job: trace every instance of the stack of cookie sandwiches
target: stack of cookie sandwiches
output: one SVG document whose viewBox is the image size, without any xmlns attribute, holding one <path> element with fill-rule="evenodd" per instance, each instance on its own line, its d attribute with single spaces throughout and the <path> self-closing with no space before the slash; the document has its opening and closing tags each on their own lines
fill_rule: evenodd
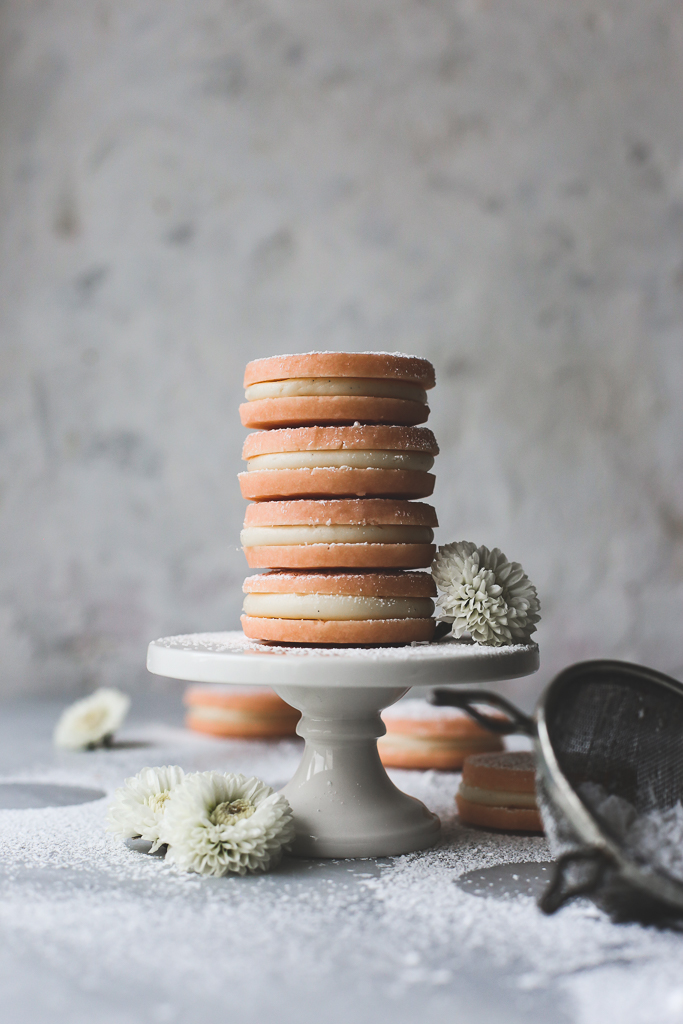
<svg viewBox="0 0 683 1024">
<path fill-rule="evenodd" d="M 246 438 L 243 454 L 248 469 L 239 476 L 242 495 L 249 500 L 241 541 L 250 567 L 265 571 L 246 578 L 242 628 L 249 638 L 274 642 L 325 644 L 405 643 L 433 638 L 435 585 L 427 569 L 434 558 L 433 530 L 438 524 L 433 506 L 417 500 L 432 495 L 435 479 L 431 471 L 438 448 L 433 433 L 421 424 L 428 419 L 427 391 L 435 385 L 433 366 L 426 360 L 401 354 L 324 352 L 272 357 L 249 362 L 244 376 L 246 402 L 240 408 L 242 424 L 257 430 Z"/>
</svg>

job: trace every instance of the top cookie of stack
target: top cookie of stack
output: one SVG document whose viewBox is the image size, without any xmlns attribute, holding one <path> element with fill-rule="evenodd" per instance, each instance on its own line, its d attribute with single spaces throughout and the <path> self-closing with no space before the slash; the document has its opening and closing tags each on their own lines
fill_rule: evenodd
<svg viewBox="0 0 683 1024">
<path fill-rule="evenodd" d="M 267 429 L 297 426 L 358 423 L 415 425 L 426 421 L 429 415 L 426 390 L 435 387 L 434 367 L 426 360 L 411 356 L 376 352 L 360 353 L 321 352 L 279 356 L 251 361 L 247 366 L 244 379 L 246 403 L 239 407 L 243 425 L 250 428 Z"/>
<path fill-rule="evenodd" d="M 242 496 L 260 504 L 248 507 L 242 541 L 250 567 L 297 571 L 272 577 L 274 594 L 269 594 L 268 577 L 249 577 L 243 628 L 249 637 L 306 642 L 397 642 L 431 638 L 434 586 L 430 576 L 399 571 L 429 566 L 434 555 L 433 528 L 437 523 L 433 506 L 409 500 L 431 495 L 435 482 L 430 470 L 439 448 L 431 431 L 419 425 L 429 418 L 426 391 L 435 385 L 434 369 L 427 360 L 401 354 L 324 352 L 279 356 L 249 362 L 244 376 L 246 402 L 239 407 L 243 426 L 258 428 L 245 442 L 243 453 L 248 471 L 240 474 Z"/>
</svg>

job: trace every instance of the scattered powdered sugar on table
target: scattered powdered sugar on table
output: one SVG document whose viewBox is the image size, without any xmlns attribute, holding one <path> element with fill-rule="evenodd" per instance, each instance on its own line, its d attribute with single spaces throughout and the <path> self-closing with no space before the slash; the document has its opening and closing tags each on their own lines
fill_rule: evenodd
<svg viewBox="0 0 683 1024">
<path fill-rule="evenodd" d="M 393 780 L 442 816 L 443 834 L 437 849 L 382 861 L 314 862 L 287 860 L 278 871 L 262 877 L 207 879 L 178 874 L 160 858 L 145 856 L 103 832 L 106 800 L 70 807 L 0 812 L 0 975 L 17 1008 L 13 1021 L 115 1024 L 165 1021 L 203 1024 L 214 1016 L 239 1022 L 318 1020 L 322 1006 L 329 1024 L 464 1020 L 596 1024 L 619 1019 L 620 1024 L 674 1024 L 683 1014 L 682 935 L 634 925 L 614 925 L 588 902 L 571 905 L 552 918 L 542 916 L 531 897 L 481 898 L 454 884 L 464 873 L 499 865 L 548 860 L 548 848 L 543 838 L 505 835 L 460 827 L 452 802 L 460 777 L 450 773 L 393 771 Z M 213 740 L 159 723 L 122 732 L 129 745 L 85 754 L 55 754 L 46 747 L 42 760 L 16 778 L 101 788 L 109 792 L 145 764 L 179 763 L 187 770 L 212 768 L 257 774 L 278 787 L 292 774 L 302 750 L 299 741 L 268 743 Z"/>
</svg>

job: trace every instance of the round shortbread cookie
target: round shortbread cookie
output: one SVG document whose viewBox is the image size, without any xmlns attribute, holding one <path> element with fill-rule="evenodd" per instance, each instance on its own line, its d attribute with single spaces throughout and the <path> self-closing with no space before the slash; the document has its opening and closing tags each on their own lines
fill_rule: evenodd
<svg viewBox="0 0 683 1024">
<path fill-rule="evenodd" d="M 253 739 L 290 736 L 296 734 L 296 725 L 300 717 L 300 712 L 289 705 L 270 689 L 257 687 L 222 687 L 192 686 L 185 692 L 184 701 L 187 708 L 185 723 L 188 728 L 215 736 Z"/>
<path fill-rule="evenodd" d="M 262 502 L 248 505 L 241 542 L 250 568 L 422 568 L 430 565 L 435 553 L 432 529 L 439 524 L 434 508 L 426 503 L 384 499 L 341 499 Z"/>
<path fill-rule="evenodd" d="M 242 425 L 249 428 L 262 429 L 315 425 L 360 423 L 414 425 L 426 422 L 429 415 L 429 407 L 423 403 L 400 398 L 384 397 L 335 395 L 330 396 L 273 397 L 248 401 L 240 405 L 239 409 Z"/>
<path fill-rule="evenodd" d="M 314 573 L 276 571 L 246 578 L 243 588 L 246 593 L 242 623 L 245 634 L 251 638 L 281 642 L 325 644 L 368 644 L 401 643 L 432 639 L 436 623 L 431 617 L 436 590 L 431 574 L 414 572 L 354 573 L 328 572 Z"/>
<path fill-rule="evenodd" d="M 250 504 L 246 509 L 244 527 L 343 525 L 374 526 L 402 526 L 434 528 L 438 526 L 438 520 L 434 506 L 425 503 L 386 499 L 333 499 L 329 500 L 306 500 L 278 501 Z"/>
<path fill-rule="evenodd" d="M 244 388 L 257 383 L 298 378 L 337 378 L 341 377 L 378 378 L 408 382 L 427 390 L 435 386 L 434 368 L 430 362 L 419 357 L 398 353 L 370 352 L 351 353 L 337 352 L 310 352 L 297 354 L 288 354 L 254 360 L 247 364 L 244 377 Z"/>
<path fill-rule="evenodd" d="M 387 731 L 378 741 L 378 749 L 385 766 L 411 769 L 457 770 L 461 767 L 466 756 L 479 752 L 503 750 L 503 744 L 498 736 L 483 728 L 462 711 L 447 707 L 435 707 L 424 700 L 412 699 L 400 703 L 385 710 L 382 715 Z"/>
<path fill-rule="evenodd" d="M 501 754 L 490 755 L 484 754 L 468 759 L 463 768 L 463 782 L 467 785 L 484 789 L 507 792 L 535 794 L 535 759 L 532 751 L 508 751 Z"/>
<path fill-rule="evenodd" d="M 418 569 L 430 567 L 436 553 L 436 545 L 430 544 L 392 543 L 336 544 L 315 543 L 285 546 L 274 545 L 249 547 L 244 549 L 249 568 L 316 569 Z"/>
<path fill-rule="evenodd" d="M 242 590 L 246 593 L 317 594 L 381 598 L 432 598 L 438 594 L 431 573 L 421 572 L 364 572 L 360 573 L 326 572 L 325 573 L 276 571 L 250 576 L 245 579 Z"/>
<path fill-rule="evenodd" d="M 239 474 L 240 487 L 243 498 L 254 501 L 265 501 L 296 497 L 307 498 L 322 498 L 330 496 L 375 496 L 405 499 L 429 497 L 433 493 L 436 477 L 429 472 L 394 469 L 362 468 L 301 468 L 294 469 L 251 471 Z"/>
<path fill-rule="evenodd" d="M 243 631 L 247 637 L 263 641 L 281 643 L 300 643 L 318 645 L 360 645 L 405 644 L 417 641 L 428 641 L 434 638 L 435 623 L 434 619 L 352 620 L 327 621 L 323 620 L 265 618 L 242 615 L 241 620 Z"/>
<path fill-rule="evenodd" d="M 434 435 L 429 428 L 388 425 L 355 425 L 343 426 L 288 428 L 255 432 L 248 435 L 243 447 L 242 458 L 246 461 L 259 456 L 281 453 L 319 451 L 348 451 L 374 449 L 385 451 L 417 452 L 437 456 L 439 449 Z"/>
<path fill-rule="evenodd" d="M 535 797 L 535 762 L 533 753 L 525 750 L 512 752 L 477 754 L 466 758 L 463 767 L 463 777 L 456 799 L 461 822 L 505 830 L 526 831 L 542 831 L 543 827 Z"/>
</svg>

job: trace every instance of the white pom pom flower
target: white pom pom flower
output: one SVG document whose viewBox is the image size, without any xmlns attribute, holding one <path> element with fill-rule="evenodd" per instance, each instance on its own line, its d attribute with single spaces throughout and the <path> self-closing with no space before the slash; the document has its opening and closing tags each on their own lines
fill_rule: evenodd
<svg viewBox="0 0 683 1024">
<path fill-rule="evenodd" d="M 437 603 L 442 609 L 441 619 L 452 624 L 452 634 L 458 638 L 467 633 L 478 643 L 496 646 L 528 642 L 540 618 L 540 603 L 536 591 L 519 563 L 509 561 L 497 547 L 490 551 L 484 546 L 477 547 L 472 542 L 462 541 L 439 547 L 432 569 L 432 573 L 440 593 Z"/>
<path fill-rule="evenodd" d="M 65 749 L 93 749 L 110 741 L 115 731 L 122 725 L 130 706 L 130 698 L 119 690 L 112 688 L 100 688 L 89 696 L 77 701 L 64 710 L 58 721 L 53 736 L 55 745 Z"/>
<path fill-rule="evenodd" d="M 165 842 L 161 837 L 161 828 L 168 799 L 172 791 L 181 784 L 185 776 L 182 768 L 175 766 L 143 768 L 138 774 L 125 780 L 124 785 L 116 790 L 113 803 L 109 807 L 107 817 L 107 831 L 116 835 L 123 839 L 139 838 L 153 843 L 149 853 L 154 853 Z"/>
<path fill-rule="evenodd" d="M 266 871 L 279 862 L 282 852 L 294 839 L 292 812 L 287 800 L 255 777 L 247 778 L 243 775 L 209 771 L 186 776 L 183 783 L 172 792 L 165 811 L 162 834 L 168 845 L 166 859 L 181 869 L 206 875 L 221 876 L 230 873 L 244 875 L 248 872 Z"/>
</svg>

